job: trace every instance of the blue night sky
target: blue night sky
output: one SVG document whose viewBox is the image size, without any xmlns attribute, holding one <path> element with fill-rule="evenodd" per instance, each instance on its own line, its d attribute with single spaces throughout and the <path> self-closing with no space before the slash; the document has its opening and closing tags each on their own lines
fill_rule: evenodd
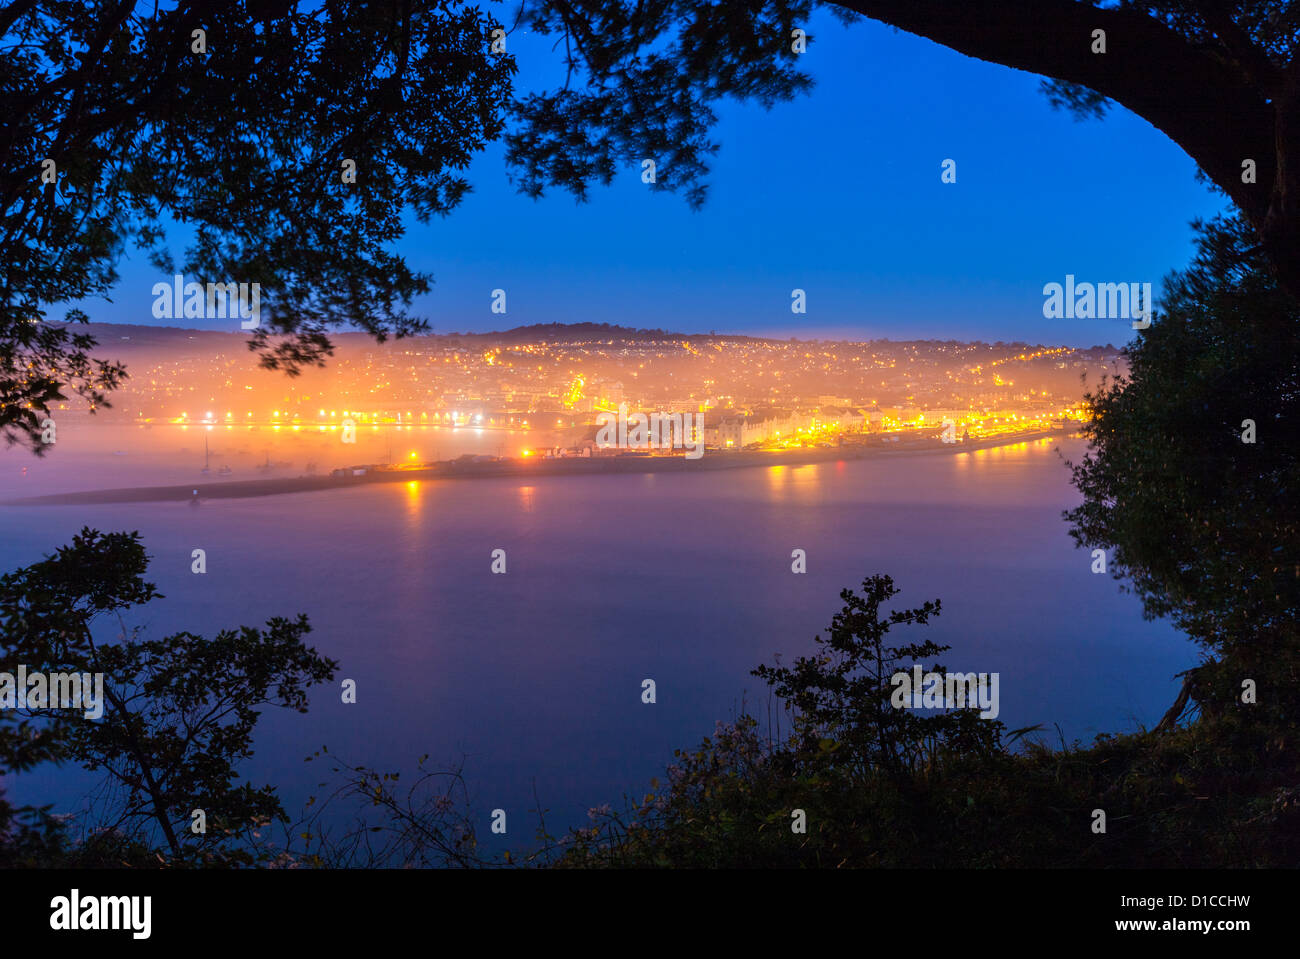
<svg viewBox="0 0 1300 959">
<path fill-rule="evenodd" d="M 1163 134 L 1117 106 L 1101 121 L 1080 122 L 1050 106 L 1035 76 L 967 58 L 934 43 L 869 22 L 846 28 L 825 14 L 814 20 L 804 64 L 817 82 L 811 94 L 766 112 L 755 104 L 722 103 L 707 205 L 693 213 L 680 195 L 652 191 L 640 181 L 640 165 L 630 165 L 610 188 L 596 187 L 585 205 L 558 191 L 537 202 L 514 193 L 498 146 L 480 156 L 469 174 L 476 189 L 450 217 L 423 225 L 414 220 L 399 248 L 414 268 L 433 274 L 434 288 L 414 306 L 440 332 L 493 330 L 534 323 L 591 321 L 692 332 L 729 332 L 776 336 L 1012 340 L 1081 346 L 1126 342 L 1132 334 L 1127 320 L 1045 320 L 1042 287 L 1073 273 L 1080 282 L 1152 282 L 1158 299 L 1164 275 L 1187 264 L 1193 248 L 1189 221 L 1224 210 L 1226 202 L 1194 179 L 1195 164 Z M 152 323 L 150 286 L 163 277 L 138 254 L 124 260 L 112 303 L 86 303 L 92 320 Z M 556 76 L 552 41 L 514 33 L 509 41 L 525 87 Z M 507 290 L 508 315 L 490 313 L 491 290 Z M 941 184 L 941 162 L 948 157 L 957 162 L 957 184 Z M 807 291 L 807 315 L 791 314 L 791 289 Z M 229 330 L 231 320 L 190 320 L 183 324 Z"/>
</svg>

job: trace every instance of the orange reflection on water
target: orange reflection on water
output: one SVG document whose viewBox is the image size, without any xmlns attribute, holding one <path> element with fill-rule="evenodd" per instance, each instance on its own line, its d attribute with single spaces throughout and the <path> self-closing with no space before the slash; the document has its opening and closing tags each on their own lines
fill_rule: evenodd
<svg viewBox="0 0 1300 959">
<path fill-rule="evenodd" d="M 767 467 L 766 474 L 770 493 L 774 499 L 801 502 L 810 502 L 819 498 L 822 493 L 820 478 L 822 464 L 813 463 L 794 466 L 784 464 Z"/>
<path fill-rule="evenodd" d="M 406 514 L 408 521 L 414 522 L 420 520 L 423 489 L 419 481 L 412 480 L 404 483 L 405 493 Z"/>
<path fill-rule="evenodd" d="M 988 467 L 1008 468 L 1043 452 L 1050 452 L 1055 441 L 1050 437 L 1027 441 L 1023 441 L 968 451 L 956 454 L 956 463 L 960 471 L 964 472 L 970 468 L 982 469 Z"/>
</svg>

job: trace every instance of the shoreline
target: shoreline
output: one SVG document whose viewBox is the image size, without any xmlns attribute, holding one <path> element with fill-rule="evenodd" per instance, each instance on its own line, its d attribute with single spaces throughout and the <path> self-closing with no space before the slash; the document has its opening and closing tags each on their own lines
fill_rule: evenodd
<svg viewBox="0 0 1300 959">
<path fill-rule="evenodd" d="M 214 482 L 207 480 L 191 484 L 109 489 L 52 494 L 3 501 L 2 506 L 36 506 L 189 501 L 248 498 L 322 491 L 385 483 L 466 479 L 663 473 L 678 473 L 782 465 L 799 466 L 838 461 L 928 455 L 951 455 L 1076 434 L 1075 426 L 940 446 L 933 440 L 900 442 L 896 448 L 873 445 L 758 451 L 715 451 L 696 460 L 688 460 L 682 455 L 628 455 L 530 460 L 504 459 L 482 462 L 443 461 L 414 468 L 367 467 L 363 475 L 319 476 Z"/>
</svg>

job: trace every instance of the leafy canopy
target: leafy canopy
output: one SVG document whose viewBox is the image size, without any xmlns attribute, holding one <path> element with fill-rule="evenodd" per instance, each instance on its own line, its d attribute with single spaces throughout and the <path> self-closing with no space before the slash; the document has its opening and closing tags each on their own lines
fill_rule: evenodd
<svg viewBox="0 0 1300 959">
<path fill-rule="evenodd" d="M 39 453 L 43 413 L 69 389 L 97 407 L 126 375 L 120 364 L 92 359 L 93 337 L 43 322 L 52 307 L 106 294 L 117 280 L 116 263 L 127 245 L 146 251 L 159 270 L 192 274 L 201 282 L 259 282 L 261 322 L 250 341 L 265 365 L 292 373 L 332 352 L 325 330 L 347 324 L 384 339 L 426 329 L 406 308 L 430 283 L 391 248 L 410 209 L 422 220 L 450 211 L 469 188 L 462 173 L 475 153 L 502 132 L 514 65 L 509 55 L 488 53 L 488 33 L 499 24 L 475 6 L 444 2 L 177 2 L 160 6 L 123 0 L 33 2 L 14 0 L 0 10 L 0 244 L 0 432 L 8 443 L 24 441 Z M 172 225 L 193 231 L 193 244 L 177 262 L 164 241 Z M 343 183 L 343 160 L 356 163 L 356 184 Z M 205 30 L 206 52 L 196 52 L 195 30 Z M 72 309 L 65 319 L 85 323 L 86 314 Z"/>
<path fill-rule="evenodd" d="M 172 861 L 251 862 L 266 851 L 257 841 L 259 828 L 287 818 L 273 787 L 239 782 L 238 765 L 251 755 L 253 733 L 262 708 L 272 706 L 306 712 L 310 686 L 332 679 L 338 665 L 302 642 L 311 629 L 305 616 L 269 619 L 264 630 L 248 626 L 221 630 L 211 640 L 186 632 L 146 641 L 119 618 L 129 610 L 161 596 L 143 577 L 148 561 L 138 533 L 105 533 L 85 528 L 51 557 L 0 577 L 0 670 L 14 675 L 21 663 L 31 672 L 103 674 L 103 716 L 87 719 L 82 708 L 26 709 L 0 715 L 0 761 L 16 753 L 23 762 L 6 768 L 23 768 L 41 760 L 69 760 L 105 774 L 110 789 L 98 827 L 151 848 L 163 847 Z M 120 642 L 105 642 L 95 623 L 109 613 L 122 622 Z M 206 832 L 191 832 L 193 810 L 204 810 Z"/>
</svg>

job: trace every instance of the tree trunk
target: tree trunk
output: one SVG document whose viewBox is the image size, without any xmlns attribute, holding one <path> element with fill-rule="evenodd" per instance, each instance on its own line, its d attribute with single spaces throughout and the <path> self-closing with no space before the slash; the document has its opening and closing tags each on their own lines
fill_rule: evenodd
<svg viewBox="0 0 1300 959">
<path fill-rule="evenodd" d="M 1168 710 L 1154 729 L 1153 733 L 1160 734 L 1171 730 L 1185 711 L 1194 687 L 1194 670 L 1190 670 L 1185 673 L 1181 689 L 1174 703 Z"/>
</svg>

